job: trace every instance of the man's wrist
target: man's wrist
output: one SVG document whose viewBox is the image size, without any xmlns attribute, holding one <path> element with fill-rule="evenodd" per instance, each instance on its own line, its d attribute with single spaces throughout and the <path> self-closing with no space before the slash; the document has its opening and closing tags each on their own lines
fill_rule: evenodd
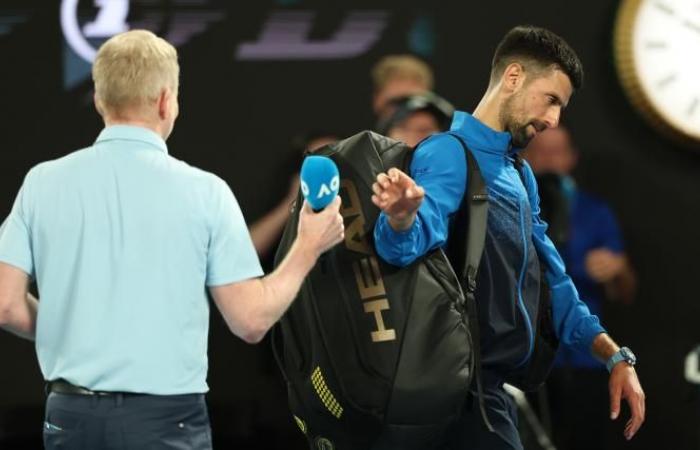
<svg viewBox="0 0 700 450">
<path fill-rule="evenodd" d="M 591 351 L 592 355 L 604 364 L 619 350 L 619 346 L 615 343 L 605 330 L 600 327 L 591 344 Z"/>
<path fill-rule="evenodd" d="M 626 363 L 629 367 L 634 367 L 637 361 L 636 357 L 628 347 L 622 347 L 606 361 L 606 367 L 611 374 L 614 367 L 622 362 Z"/>
<path fill-rule="evenodd" d="M 388 222 L 390 226 L 394 231 L 399 232 L 403 232 L 409 230 L 412 226 L 415 221 L 416 215 L 416 211 L 406 217 L 399 219 L 395 217 L 391 216 L 387 216 L 388 218 Z"/>
<path fill-rule="evenodd" d="M 295 264 L 299 265 L 299 266 L 309 270 L 313 267 L 320 256 L 320 252 L 317 247 L 306 239 L 298 237 L 290 251 L 295 253 Z"/>
</svg>

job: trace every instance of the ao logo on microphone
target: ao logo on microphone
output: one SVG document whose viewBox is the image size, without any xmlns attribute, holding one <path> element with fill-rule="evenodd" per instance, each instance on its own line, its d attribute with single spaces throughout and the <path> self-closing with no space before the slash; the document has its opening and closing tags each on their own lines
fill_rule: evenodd
<svg viewBox="0 0 700 450">
<path fill-rule="evenodd" d="M 300 172 L 300 180 L 301 190 L 304 197 L 314 211 L 320 211 L 333 202 L 339 191 L 340 183 L 340 173 L 337 166 L 331 158 L 325 156 L 315 155 L 311 155 L 304 158 Z"/>
<path fill-rule="evenodd" d="M 321 184 L 318 189 L 318 193 L 311 193 L 309 187 L 305 181 L 301 180 L 301 187 L 302 193 L 306 198 L 310 197 L 319 200 L 327 196 L 331 196 L 333 197 L 338 194 L 340 181 L 339 176 L 334 176 L 329 184 Z"/>
</svg>

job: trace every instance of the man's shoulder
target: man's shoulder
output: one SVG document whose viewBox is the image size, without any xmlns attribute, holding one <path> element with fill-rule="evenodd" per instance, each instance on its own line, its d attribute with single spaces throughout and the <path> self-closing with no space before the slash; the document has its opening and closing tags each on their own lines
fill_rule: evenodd
<svg viewBox="0 0 700 450">
<path fill-rule="evenodd" d="M 171 155 L 168 155 L 168 171 L 170 177 L 181 180 L 183 183 L 191 188 L 208 195 L 215 194 L 228 189 L 228 184 L 219 176 L 214 173 L 193 165 L 183 160 L 181 160 Z"/>
<path fill-rule="evenodd" d="M 457 139 L 447 133 L 439 133 L 431 136 L 422 142 L 416 149 L 413 155 L 411 166 L 411 175 L 415 177 L 423 175 L 435 174 L 439 176 L 447 176 L 456 175 L 460 180 L 466 170 L 466 158 L 463 148 Z"/>
<path fill-rule="evenodd" d="M 32 167 L 27 174 L 27 181 L 35 179 L 44 179 L 54 174 L 64 175 L 67 172 L 75 170 L 80 170 L 83 161 L 87 153 L 86 152 L 92 147 L 86 147 L 73 152 L 58 158 L 41 162 Z"/>
<path fill-rule="evenodd" d="M 458 158 L 462 161 L 464 151 L 462 146 L 456 137 L 447 132 L 440 132 L 432 135 L 422 141 L 416 148 L 414 154 L 414 158 L 418 157 L 420 159 L 438 156 L 442 158 Z"/>
<path fill-rule="evenodd" d="M 168 155 L 171 170 L 175 171 L 178 175 L 185 176 L 204 183 L 210 183 L 215 184 L 219 182 L 220 178 L 211 172 L 193 165 L 183 160 L 181 160 L 171 155 Z"/>
<path fill-rule="evenodd" d="M 438 148 L 448 146 L 457 147 L 461 147 L 457 138 L 453 136 L 454 132 L 446 131 L 433 134 L 421 141 L 416 148 L 416 151 L 421 150 L 427 148 Z"/>
</svg>

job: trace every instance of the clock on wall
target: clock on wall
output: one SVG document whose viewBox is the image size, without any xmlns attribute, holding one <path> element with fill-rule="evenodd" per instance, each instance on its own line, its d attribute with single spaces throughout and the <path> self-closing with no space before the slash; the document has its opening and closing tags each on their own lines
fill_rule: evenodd
<svg viewBox="0 0 700 450">
<path fill-rule="evenodd" d="M 620 5 L 614 31 L 614 52 L 617 71 L 624 90 L 630 101 L 653 126 L 672 138 L 700 149 L 700 2 L 687 0 L 623 0 Z"/>
</svg>

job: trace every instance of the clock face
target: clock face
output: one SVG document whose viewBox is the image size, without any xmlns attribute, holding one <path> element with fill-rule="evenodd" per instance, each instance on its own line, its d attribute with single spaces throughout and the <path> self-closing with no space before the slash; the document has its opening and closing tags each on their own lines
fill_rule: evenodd
<svg viewBox="0 0 700 450">
<path fill-rule="evenodd" d="M 623 3 L 616 31 L 618 68 L 621 73 L 623 85 L 634 104 L 648 117 L 670 131 L 700 143 L 700 0 L 628 0 Z"/>
</svg>

